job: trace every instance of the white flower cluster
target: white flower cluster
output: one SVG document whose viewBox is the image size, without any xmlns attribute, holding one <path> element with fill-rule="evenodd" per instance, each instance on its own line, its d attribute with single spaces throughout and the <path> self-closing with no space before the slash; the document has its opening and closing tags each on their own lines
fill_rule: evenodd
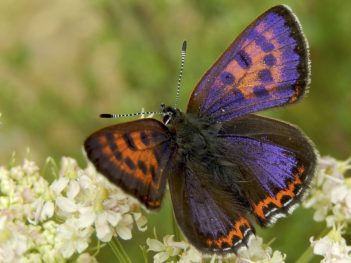
<svg viewBox="0 0 351 263">
<path fill-rule="evenodd" d="M 271 247 L 268 245 L 263 243 L 263 241 L 261 237 L 256 236 L 250 240 L 249 245 L 248 243 L 248 248 L 244 248 L 239 250 L 238 255 L 233 262 L 238 263 L 281 263 L 285 262 L 286 255 L 282 253 L 279 251 L 273 251 Z"/>
<path fill-rule="evenodd" d="M 80 169 L 75 160 L 70 158 L 62 158 L 61 165 L 58 178 L 50 184 L 40 175 L 38 167 L 32 162 L 25 160 L 23 165 L 10 168 L 0 167 L 0 262 L 63 262 L 73 256 L 76 251 L 80 254 L 76 262 L 96 262 L 95 258 L 84 252 L 88 247 L 92 236 L 95 232 L 97 239 L 103 242 L 109 242 L 114 235 L 124 239 L 130 239 L 134 221 L 140 231 L 146 230 L 146 219 L 140 212 L 140 207 L 136 201 L 130 198 L 119 189 L 111 184 L 102 176 L 97 174 L 94 168 L 90 163 L 86 169 Z"/>
<path fill-rule="evenodd" d="M 156 239 L 147 239 L 148 250 L 151 251 L 158 252 L 153 257 L 155 263 L 172 262 L 189 262 L 187 263 L 196 262 L 203 262 L 209 256 L 203 255 L 188 243 L 184 241 L 179 242 L 173 241 L 174 235 L 167 235 L 163 238 L 163 242 Z M 283 263 L 285 259 L 285 255 L 278 251 L 274 251 L 267 245 L 263 244 L 262 238 L 256 237 L 251 239 L 248 248 L 243 248 L 239 250 L 237 256 L 233 254 L 224 257 L 216 256 L 212 256 L 211 263 L 224 261 L 234 263 Z"/>
<path fill-rule="evenodd" d="M 316 222 L 325 220 L 327 227 L 331 229 L 327 235 L 317 240 L 310 239 L 314 254 L 323 257 L 322 263 L 342 263 L 351 262 L 351 246 L 349 246 L 343 236 L 343 230 L 351 221 L 351 178 L 344 176 L 346 172 L 351 169 L 351 159 L 341 162 L 329 157 L 324 157 L 319 160 L 317 173 L 312 184 L 311 192 L 308 198 L 304 201 L 303 205 L 308 208 L 311 207 L 315 209 L 314 218 Z"/>
<path fill-rule="evenodd" d="M 179 241 L 181 242 L 174 241 L 174 235 L 165 235 L 162 242 L 156 239 L 147 238 L 146 242 L 148 246 L 148 251 L 152 251 L 157 252 L 153 257 L 155 263 L 170 262 L 171 259 L 174 262 L 183 262 L 181 263 L 189 262 L 187 263 L 196 262 L 201 262 L 202 257 L 200 253 L 188 243 L 184 241 Z"/>
<path fill-rule="evenodd" d="M 325 158 L 320 158 L 317 173 L 312 184 L 312 188 L 310 192 L 309 198 L 304 201 L 303 205 L 307 208 L 311 207 L 315 209 L 314 218 L 315 221 L 326 221 L 328 227 L 331 227 L 336 224 L 343 224 L 351 222 L 351 178 L 345 178 L 345 172 L 351 169 L 351 158 L 343 162 L 338 161 L 330 157 L 323 157 Z"/>
<path fill-rule="evenodd" d="M 343 228 L 339 226 L 333 228 L 327 235 L 322 238 L 318 240 L 313 240 L 313 236 L 310 241 L 313 249 L 314 254 L 318 255 L 323 256 L 321 263 L 347 263 L 351 262 L 351 246 L 347 245 L 345 240 L 342 236 L 343 232 Z"/>
</svg>

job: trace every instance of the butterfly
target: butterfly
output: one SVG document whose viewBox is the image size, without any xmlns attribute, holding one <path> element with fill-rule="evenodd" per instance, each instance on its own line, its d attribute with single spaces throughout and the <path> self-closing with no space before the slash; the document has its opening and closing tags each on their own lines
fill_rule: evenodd
<svg viewBox="0 0 351 263">
<path fill-rule="evenodd" d="M 210 254 L 223 254 L 237 252 L 239 248 L 246 246 L 255 232 L 253 221 L 264 227 L 273 224 L 279 218 L 291 213 L 305 193 L 315 172 L 317 153 L 312 143 L 300 129 L 288 123 L 252 114 L 262 110 L 297 103 L 306 92 L 310 79 L 310 65 L 308 45 L 297 18 L 287 6 L 278 5 L 265 12 L 244 30 L 240 35 L 225 51 L 197 84 L 190 98 L 186 112 L 174 107 L 162 105 L 163 122 L 150 118 L 140 119 L 104 128 L 87 137 L 84 146 L 88 157 L 98 170 L 112 182 L 137 199 L 149 209 L 159 209 L 168 181 L 175 217 L 185 237 L 200 251 Z"/>
</svg>

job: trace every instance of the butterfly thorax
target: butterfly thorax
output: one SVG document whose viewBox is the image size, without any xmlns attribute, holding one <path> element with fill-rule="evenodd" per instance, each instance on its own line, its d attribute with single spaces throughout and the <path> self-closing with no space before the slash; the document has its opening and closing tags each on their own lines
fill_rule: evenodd
<svg viewBox="0 0 351 263">
<path fill-rule="evenodd" d="M 218 144 L 214 139 L 218 133 L 220 125 L 211 125 L 209 121 L 203 118 L 200 118 L 190 113 L 183 113 L 178 109 L 171 107 L 164 107 L 164 123 L 167 127 L 173 136 L 173 143 L 177 150 L 177 154 L 176 158 L 180 158 L 183 163 L 191 161 L 195 159 L 203 163 L 207 163 L 212 162 L 219 157 Z"/>
</svg>

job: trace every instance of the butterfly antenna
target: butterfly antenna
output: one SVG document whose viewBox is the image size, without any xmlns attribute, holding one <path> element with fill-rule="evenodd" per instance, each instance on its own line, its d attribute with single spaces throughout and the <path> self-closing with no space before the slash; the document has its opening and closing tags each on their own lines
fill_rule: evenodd
<svg viewBox="0 0 351 263">
<path fill-rule="evenodd" d="M 100 114 L 100 117 L 103 118 L 114 118 L 129 117 L 140 116 L 159 114 L 164 114 L 161 112 L 155 112 L 143 111 L 141 112 L 134 113 L 122 114 L 112 114 L 106 113 Z"/>
<path fill-rule="evenodd" d="M 186 53 L 187 43 L 185 40 L 182 45 L 181 54 L 181 62 L 179 76 L 177 86 L 176 98 L 175 103 L 175 108 L 177 108 L 180 92 L 180 90 L 182 78 L 184 66 Z"/>
</svg>

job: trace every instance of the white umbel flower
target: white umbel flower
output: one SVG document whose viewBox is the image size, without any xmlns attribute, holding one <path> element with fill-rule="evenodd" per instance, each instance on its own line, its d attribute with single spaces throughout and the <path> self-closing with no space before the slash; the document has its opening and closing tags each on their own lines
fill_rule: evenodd
<svg viewBox="0 0 351 263">
<path fill-rule="evenodd" d="M 351 178 L 345 177 L 345 172 L 351 168 L 351 159 L 342 162 L 330 157 L 324 157 L 319 159 L 318 171 L 312 183 L 312 188 L 309 197 L 302 203 L 307 208 L 311 207 L 315 209 L 314 218 L 315 221 L 326 221 L 328 227 L 331 227 L 336 224 L 343 224 L 351 222 Z"/>
<path fill-rule="evenodd" d="M 184 241 L 179 242 L 173 241 L 174 235 L 167 235 L 163 238 L 163 242 L 156 239 L 152 239 L 148 238 L 146 242 L 148 246 L 148 251 L 153 251 L 157 253 L 153 256 L 154 262 L 160 263 L 165 262 L 180 262 L 184 263 L 189 262 L 201 262 L 209 256 L 204 256 L 188 243 Z M 269 246 L 265 245 L 260 237 L 251 238 L 248 248 L 243 248 L 238 251 L 238 255 L 230 254 L 223 257 L 215 255 L 211 257 L 211 263 L 225 261 L 239 263 L 283 263 L 286 256 L 279 251 L 273 251 Z"/>
<path fill-rule="evenodd" d="M 252 238 L 251 238 L 249 242 L 248 247 L 244 247 L 238 251 L 238 256 L 236 262 L 239 263 L 281 263 L 285 262 L 286 255 L 282 253 L 279 251 L 273 251 L 272 248 L 267 245 L 263 243 L 263 239 L 260 237 L 256 236 Z"/>
<path fill-rule="evenodd" d="M 176 256 L 178 260 L 181 260 L 181 254 L 190 248 L 189 244 L 183 241 L 179 242 L 174 241 L 174 236 L 172 235 L 167 235 L 163 237 L 163 242 L 158 241 L 160 240 L 148 238 L 146 242 L 148 246 L 148 251 L 152 251 L 157 252 L 154 256 L 153 258 L 155 263 L 161 263 L 166 261 L 169 259 L 173 259 L 174 261 Z M 189 261 L 187 262 L 193 262 L 195 261 L 191 261 L 191 257 L 190 259 L 188 254 L 187 257 Z"/>
<path fill-rule="evenodd" d="M 64 262 L 72 259 L 85 251 L 90 244 L 94 230 L 99 241 L 106 242 L 110 241 L 112 237 L 119 237 L 123 239 L 131 239 L 133 226 L 135 222 L 139 231 L 146 231 L 146 219 L 140 211 L 139 203 L 125 194 L 122 190 L 108 182 L 103 176 L 98 174 L 90 163 L 86 169 L 81 169 L 75 160 L 67 157 L 62 159 L 57 178 L 50 185 L 40 174 L 39 167 L 33 162 L 25 160 L 22 165 L 14 166 L 9 169 L 0 166 L 0 262 Z M 87 253 L 77 258 L 82 262 L 89 259 L 90 262 L 96 262 L 95 258 Z"/>
<path fill-rule="evenodd" d="M 140 212 L 140 205 L 117 187 L 113 185 L 105 178 L 97 173 L 94 167 L 89 163 L 87 169 L 80 169 L 75 160 L 65 157 L 61 161 L 60 177 L 51 184 L 51 190 L 56 194 L 56 204 L 60 215 L 67 219 L 77 219 L 82 227 L 94 227 L 96 231 L 96 235 L 99 240 L 103 242 L 109 242 L 113 236 L 118 236 L 123 239 L 132 239 L 133 215 L 139 231 L 146 231 L 146 219 Z"/>
<path fill-rule="evenodd" d="M 344 263 L 351 262 L 351 246 L 348 246 L 345 239 L 342 236 L 342 227 L 333 227 L 333 229 L 324 237 L 317 240 L 313 240 L 313 236 L 310 241 L 315 255 L 318 255 L 323 257 L 322 263 Z"/>
<path fill-rule="evenodd" d="M 57 247 L 61 252 L 64 258 L 68 258 L 72 256 L 76 252 L 80 253 L 84 251 L 88 247 L 92 230 L 93 229 L 89 227 L 85 228 L 81 228 L 79 224 L 78 225 L 78 220 L 70 219 L 66 221 L 66 222 L 59 226 L 57 233 L 56 239 Z"/>
</svg>

